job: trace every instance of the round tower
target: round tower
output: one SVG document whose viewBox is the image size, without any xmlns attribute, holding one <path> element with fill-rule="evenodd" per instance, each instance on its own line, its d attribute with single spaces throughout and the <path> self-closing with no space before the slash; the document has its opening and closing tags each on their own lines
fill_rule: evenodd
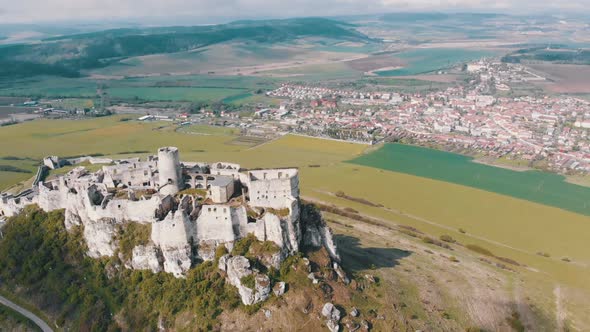
<svg viewBox="0 0 590 332">
<path fill-rule="evenodd" d="M 179 158 L 179 150 L 175 147 L 163 147 L 158 150 L 158 164 L 159 180 L 160 192 L 163 194 L 173 195 L 180 191 L 182 184 L 182 175 Z"/>
</svg>

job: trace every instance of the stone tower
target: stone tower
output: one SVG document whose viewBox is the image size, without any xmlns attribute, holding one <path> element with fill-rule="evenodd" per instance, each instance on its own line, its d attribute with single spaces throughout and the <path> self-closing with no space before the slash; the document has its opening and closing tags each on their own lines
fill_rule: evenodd
<svg viewBox="0 0 590 332">
<path fill-rule="evenodd" d="M 163 194 L 173 195 L 182 189 L 183 182 L 182 179 L 182 175 L 179 158 L 179 153 L 177 147 L 163 147 L 158 150 L 158 167 L 160 191 Z"/>
</svg>

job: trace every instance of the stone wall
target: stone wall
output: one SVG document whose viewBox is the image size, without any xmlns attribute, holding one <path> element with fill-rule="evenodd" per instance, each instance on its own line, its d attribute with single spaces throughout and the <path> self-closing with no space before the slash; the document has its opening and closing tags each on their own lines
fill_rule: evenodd
<svg viewBox="0 0 590 332">
<path fill-rule="evenodd" d="M 298 174 L 296 169 L 284 169 L 280 170 L 261 170 L 249 172 L 248 193 L 250 200 L 250 205 L 257 207 L 266 207 L 280 209 L 289 207 L 291 198 L 299 198 Z"/>
</svg>

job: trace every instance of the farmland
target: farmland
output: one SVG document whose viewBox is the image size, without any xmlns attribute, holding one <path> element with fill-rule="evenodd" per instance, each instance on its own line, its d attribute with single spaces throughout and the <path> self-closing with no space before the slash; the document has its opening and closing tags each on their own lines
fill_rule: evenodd
<svg viewBox="0 0 590 332">
<path fill-rule="evenodd" d="M 10 118 L 11 114 L 26 113 L 30 113 L 38 108 L 32 107 L 11 106 L 0 106 L 0 119 L 3 119 Z"/>
<path fill-rule="evenodd" d="M 561 208 L 590 216 L 590 208 L 588 198 L 590 198 L 590 188 L 570 184 L 566 182 L 563 176 L 535 171 L 518 172 L 471 162 L 470 158 L 459 155 L 420 147 L 397 144 L 387 144 L 379 150 L 356 159 L 352 162 L 357 164 L 385 169 L 448 182 L 455 183 L 532 201 Z"/>
<path fill-rule="evenodd" d="M 45 98 L 59 98 L 66 97 L 82 102 L 82 105 L 92 105 L 88 98 L 95 98 L 97 94 L 97 88 L 102 87 L 112 99 L 127 101 L 186 101 L 193 102 L 197 101 L 208 102 L 218 101 L 229 98 L 231 103 L 257 102 L 267 100 L 262 96 L 254 94 L 259 90 L 271 89 L 276 85 L 276 81 L 268 78 L 228 76 L 188 75 L 186 76 L 172 76 L 114 79 L 74 78 L 54 78 L 42 77 L 20 81 L 13 85 L 0 85 L 0 96 L 33 96 Z"/>
<path fill-rule="evenodd" d="M 256 71 L 263 71 L 279 67 L 292 67 L 310 63 L 339 61 L 355 56 L 362 56 L 358 53 L 353 53 L 355 48 L 351 48 L 349 52 L 338 51 L 334 52 L 316 49 L 312 43 L 309 44 L 302 40 L 298 42 L 286 43 L 227 43 L 191 51 L 168 54 L 159 54 L 130 58 L 114 65 L 89 72 L 95 76 L 116 77 L 135 76 L 166 75 L 208 74 L 223 75 L 248 75 Z"/>
<path fill-rule="evenodd" d="M 537 72 L 546 77 L 548 81 L 535 83 L 539 86 L 551 93 L 590 93 L 590 65 L 562 64 L 541 63 L 528 65 Z"/>
<path fill-rule="evenodd" d="M 238 145 L 230 143 L 239 138 L 232 132 L 219 132 L 219 128 L 193 127 L 188 129 L 210 135 L 192 135 L 176 131 L 170 123 L 140 123 L 132 121 L 120 121 L 120 116 L 99 119 L 71 121 L 46 120 L 36 121 L 0 128 L 1 163 L 34 171 L 41 157 L 54 153 L 63 157 L 84 154 L 100 154 L 119 157 L 152 153 L 160 146 L 169 145 L 179 146 L 183 160 L 212 162 L 222 160 L 239 163 L 246 167 L 263 167 L 296 166 L 300 168 L 301 190 L 305 198 L 352 208 L 360 213 L 381 220 L 386 225 L 402 224 L 415 227 L 436 237 L 448 233 L 462 243 L 479 245 L 499 256 L 507 257 L 528 266 L 519 270 L 518 277 L 527 280 L 526 296 L 540 301 L 544 310 L 554 310 L 552 292 L 554 285 L 560 285 L 561 292 L 569 298 L 564 310 L 569 313 L 568 319 L 581 326 L 590 326 L 590 322 L 581 313 L 588 309 L 587 299 L 590 291 L 587 281 L 590 276 L 590 253 L 586 250 L 590 228 L 589 217 L 556 208 L 469 187 L 393 171 L 344 162 L 363 155 L 367 147 L 363 145 L 292 136 L 287 136 L 258 146 Z M 1 187 L 30 178 L 32 173 L 0 172 Z M 341 190 L 353 197 L 361 197 L 380 206 L 371 206 L 334 195 Z M 536 254 L 544 251 L 549 257 Z M 561 261 L 566 256 L 571 262 Z"/>
</svg>

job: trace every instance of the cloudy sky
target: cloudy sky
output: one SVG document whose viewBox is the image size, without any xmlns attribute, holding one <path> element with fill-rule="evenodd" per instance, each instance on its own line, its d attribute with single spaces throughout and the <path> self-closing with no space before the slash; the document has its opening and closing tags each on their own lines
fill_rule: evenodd
<svg viewBox="0 0 590 332">
<path fill-rule="evenodd" d="M 325 16 L 387 12 L 410 11 L 476 11 L 480 12 L 551 13 L 558 11 L 568 12 L 585 11 L 590 7 L 590 0 L 570 0 L 566 3 L 562 0 L 402 0 L 0 0 L 0 23 L 33 23 L 66 21 L 103 20 L 111 21 L 132 19 L 137 20 L 145 19 L 159 22 L 192 19 L 206 23 L 238 18 L 255 18 L 313 16 Z"/>
</svg>

